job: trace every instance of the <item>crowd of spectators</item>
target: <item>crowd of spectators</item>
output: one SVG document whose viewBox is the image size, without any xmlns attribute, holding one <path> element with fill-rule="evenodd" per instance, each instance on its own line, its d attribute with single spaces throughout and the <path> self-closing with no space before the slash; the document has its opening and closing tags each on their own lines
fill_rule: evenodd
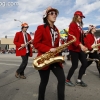
<svg viewBox="0 0 100 100">
<path fill-rule="evenodd" d="M 16 52 L 14 48 L 10 48 L 12 49 L 4 50 L 6 49 L 0 50 L 1 55 L 2 54 L 14 54 Z"/>
</svg>

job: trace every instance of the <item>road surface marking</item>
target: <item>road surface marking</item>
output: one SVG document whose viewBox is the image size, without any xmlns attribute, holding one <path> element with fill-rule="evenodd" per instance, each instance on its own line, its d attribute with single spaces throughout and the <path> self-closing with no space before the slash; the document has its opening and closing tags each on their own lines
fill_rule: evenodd
<svg viewBox="0 0 100 100">
<path fill-rule="evenodd" d="M 12 66 L 10 65 L 15 66 L 20 66 L 17 64 L 10 64 L 4 63 L 0 63 L 1 65 L 5 65 Z M 31 66 L 26 66 L 29 67 L 33 67 Z"/>
</svg>

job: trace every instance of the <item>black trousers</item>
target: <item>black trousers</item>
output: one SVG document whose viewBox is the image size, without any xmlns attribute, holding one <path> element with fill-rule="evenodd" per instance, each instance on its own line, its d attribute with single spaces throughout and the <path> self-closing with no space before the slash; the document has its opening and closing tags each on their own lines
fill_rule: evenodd
<svg viewBox="0 0 100 100">
<path fill-rule="evenodd" d="M 24 75 L 24 71 L 26 67 L 27 66 L 29 53 L 25 53 L 27 54 L 25 56 L 21 56 L 22 60 L 22 62 L 18 69 L 17 68 L 17 73 L 21 75 Z"/>
<path fill-rule="evenodd" d="M 78 79 L 82 79 L 82 77 L 84 73 L 87 66 L 87 62 L 85 53 L 82 51 L 79 52 L 69 51 L 70 52 L 72 65 L 70 69 L 69 70 L 67 77 L 67 80 L 70 80 L 72 76 L 73 75 L 75 70 L 76 70 L 78 66 L 78 62 L 80 59 L 81 64 L 82 64 L 79 70 L 78 77 Z"/>
<path fill-rule="evenodd" d="M 99 53 L 98 55 L 96 50 L 94 53 L 89 53 L 89 58 L 94 59 L 96 59 L 100 60 L 99 55 Z M 96 62 L 96 66 L 99 73 L 100 75 L 100 63 L 98 61 L 94 61 Z M 87 61 L 87 67 L 86 68 L 90 66 L 91 65 L 93 61 Z"/>
<path fill-rule="evenodd" d="M 69 54 L 67 56 L 67 60 L 71 60 L 71 56 L 69 51 Z"/>
<path fill-rule="evenodd" d="M 65 77 L 64 73 L 63 68 L 61 68 L 57 63 L 55 64 L 50 65 L 50 67 L 46 70 L 40 70 L 38 71 L 41 79 L 39 87 L 39 91 L 38 100 L 45 100 L 45 93 L 46 87 L 48 83 L 50 72 L 51 69 L 52 71 L 57 78 L 58 82 L 57 87 L 58 96 L 58 100 L 66 100 L 64 99 L 65 85 Z"/>
</svg>

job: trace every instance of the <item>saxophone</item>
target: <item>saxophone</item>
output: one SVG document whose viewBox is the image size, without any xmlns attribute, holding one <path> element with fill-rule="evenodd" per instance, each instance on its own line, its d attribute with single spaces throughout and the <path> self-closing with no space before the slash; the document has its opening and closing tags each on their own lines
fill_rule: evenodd
<svg viewBox="0 0 100 100">
<path fill-rule="evenodd" d="M 76 41 L 76 37 L 72 35 L 68 34 L 73 37 L 73 39 L 69 41 L 66 43 L 65 43 L 62 45 L 56 48 L 58 50 L 54 53 L 55 52 L 51 52 L 49 51 L 33 59 L 33 67 L 38 70 L 40 70 L 51 64 L 55 63 L 56 62 L 63 62 L 64 60 L 64 56 L 54 56 L 56 55 L 62 51 L 62 50 L 66 49 L 66 47 L 70 45 L 72 43 Z"/>
<path fill-rule="evenodd" d="M 93 50 L 91 51 L 88 50 L 84 52 L 86 53 L 92 53 L 96 51 L 98 51 L 98 46 L 99 48 L 100 44 L 99 42 L 98 44 L 96 44 L 92 46 Z"/>
</svg>

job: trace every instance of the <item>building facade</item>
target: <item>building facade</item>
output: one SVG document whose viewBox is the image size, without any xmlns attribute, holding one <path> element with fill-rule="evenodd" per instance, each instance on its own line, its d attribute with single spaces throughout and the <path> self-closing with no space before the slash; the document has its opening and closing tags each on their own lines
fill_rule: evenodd
<svg viewBox="0 0 100 100">
<path fill-rule="evenodd" d="M 13 43 L 13 38 L 1 38 L 0 43 L 0 50 L 6 50 L 14 48 L 15 50 L 15 45 Z"/>
</svg>

